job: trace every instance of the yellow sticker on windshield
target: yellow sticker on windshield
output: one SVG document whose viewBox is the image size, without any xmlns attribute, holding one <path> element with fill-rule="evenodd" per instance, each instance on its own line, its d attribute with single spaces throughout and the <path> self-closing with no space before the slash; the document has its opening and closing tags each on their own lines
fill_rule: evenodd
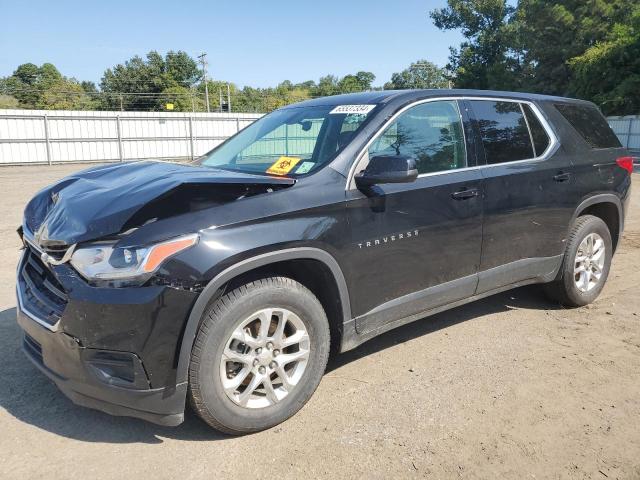
<svg viewBox="0 0 640 480">
<path fill-rule="evenodd" d="M 267 173 L 275 175 L 285 175 L 292 170 L 295 166 L 301 159 L 297 157 L 290 157 L 282 156 L 273 164 L 272 164 L 266 172 Z"/>
</svg>

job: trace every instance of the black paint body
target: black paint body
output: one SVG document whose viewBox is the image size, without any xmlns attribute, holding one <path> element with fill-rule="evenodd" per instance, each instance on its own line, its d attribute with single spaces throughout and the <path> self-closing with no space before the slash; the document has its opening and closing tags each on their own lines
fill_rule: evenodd
<svg viewBox="0 0 640 480">
<path fill-rule="evenodd" d="M 204 209 L 169 215 L 121 237 L 120 245 L 143 245 L 190 233 L 200 233 L 199 244 L 167 260 L 154 278 L 141 286 L 91 286 L 67 264 L 49 267 L 69 298 L 56 332 L 36 323 L 18 306 L 18 321 L 26 333 L 24 350 L 75 402 L 117 414 L 134 416 L 169 425 L 180 423 L 184 410 L 189 357 L 198 322 L 207 304 L 239 275 L 256 269 L 304 260 L 326 273 L 333 285 L 337 332 L 344 351 L 390 328 L 464 302 L 519 285 L 552 280 L 558 273 L 571 220 L 591 206 L 604 203 L 616 209 L 620 236 L 629 199 L 630 175 L 615 164 L 624 149 L 591 149 L 554 107 L 554 103 L 575 101 L 542 96 L 496 92 L 450 90 L 429 91 L 377 92 L 311 100 L 317 104 L 377 104 L 375 113 L 329 165 L 315 173 L 298 179 L 246 176 L 208 169 L 148 162 L 101 167 L 74 175 L 39 193 L 26 209 L 24 231 L 35 231 L 47 215 L 47 209 L 57 208 L 48 238 L 52 245 L 90 241 L 121 233 L 133 215 L 147 203 L 186 183 L 205 184 L 212 189 L 249 184 L 268 189 L 243 198 L 219 202 Z M 467 149 L 467 169 L 421 176 L 412 183 L 377 185 L 365 194 L 352 185 L 354 161 L 367 143 L 396 112 L 412 103 L 431 98 L 454 98 L 460 102 Z M 559 142 L 545 159 L 488 166 L 473 115 L 465 99 L 475 97 L 505 98 L 533 102 L 545 117 Z M 127 386 L 94 375 L 88 358 L 100 351 L 129 354 L 123 361 L 146 377 Z M 461 200 L 451 195 L 468 189 L 478 193 Z M 60 196 L 56 207 L 49 201 L 52 192 Z M 553 177 L 567 173 L 570 180 L 558 182 Z M 65 188 L 75 188 L 74 196 L 65 198 Z M 82 186 L 88 176 L 93 179 L 89 188 Z"/>
</svg>

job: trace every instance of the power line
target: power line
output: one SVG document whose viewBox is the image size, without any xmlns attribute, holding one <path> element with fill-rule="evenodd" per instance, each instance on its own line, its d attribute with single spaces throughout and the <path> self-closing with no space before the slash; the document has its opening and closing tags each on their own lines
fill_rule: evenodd
<svg viewBox="0 0 640 480">
<path fill-rule="evenodd" d="M 149 97 L 150 101 L 157 97 L 172 97 L 176 96 L 193 97 L 204 97 L 204 93 L 196 90 L 189 92 L 113 92 L 103 91 L 93 92 L 65 90 L 54 90 L 53 93 L 67 94 L 72 95 L 105 96 L 118 97 L 122 96 L 143 97 Z M 4 91 L 10 93 L 15 93 L 22 92 L 27 93 L 31 92 L 40 93 L 47 91 L 33 87 L 5 87 Z M 258 97 L 263 97 L 278 96 L 277 92 L 273 91 L 265 90 L 258 93 L 252 92 L 248 94 L 249 98 L 255 95 Z M 303 98 L 309 99 L 320 98 L 327 95 L 308 95 Z M 242 96 L 247 95 L 241 89 L 233 95 Z"/>
<path fill-rule="evenodd" d="M 106 91 L 90 92 L 85 91 L 55 90 L 54 93 L 63 93 L 80 95 L 115 96 L 190 96 L 204 95 L 196 90 L 192 92 L 110 92 Z M 34 87 L 5 87 L 5 91 L 22 92 L 44 92 L 45 90 Z"/>
</svg>

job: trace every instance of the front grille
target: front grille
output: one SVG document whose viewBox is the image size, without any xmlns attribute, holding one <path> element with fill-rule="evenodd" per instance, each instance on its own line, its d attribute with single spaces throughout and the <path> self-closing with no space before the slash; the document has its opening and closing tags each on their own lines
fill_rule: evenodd
<svg viewBox="0 0 640 480">
<path fill-rule="evenodd" d="M 60 319 L 68 301 L 65 291 L 49 268 L 40 260 L 39 255 L 30 248 L 26 247 L 25 254 L 18 277 L 18 284 L 23 308 L 43 322 L 51 326 L 55 325 Z"/>
<path fill-rule="evenodd" d="M 61 260 L 66 253 L 69 247 L 65 245 L 63 246 L 56 246 L 42 247 L 43 251 L 56 260 Z"/>
<path fill-rule="evenodd" d="M 64 244 L 60 245 L 55 245 L 40 246 L 34 239 L 34 234 L 25 223 L 22 228 L 21 237 L 25 245 L 29 245 L 36 254 L 44 252 L 56 260 L 61 260 L 67 252 L 70 246 Z"/>
</svg>

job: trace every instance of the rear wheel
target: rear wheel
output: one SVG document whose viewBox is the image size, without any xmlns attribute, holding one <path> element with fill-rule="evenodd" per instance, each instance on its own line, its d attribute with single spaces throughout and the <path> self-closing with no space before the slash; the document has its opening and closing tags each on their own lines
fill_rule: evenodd
<svg viewBox="0 0 640 480">
<path fill-rule="evenodd" d="M 590 215 L 578 217 L 568 238 L 564 259 L 559 278 L 555 281 L 545 286 L 545 290 L 550 297 L 566 306 L 577 307 L 589 304 L 595 300 L 601 292 L 608 277 L 613 252 L 611 236 L 607 226 L 600 218 Z"/>
<path fill-rule="evenodd" d="M 194 409 L 205 422 L 224 433 L 244 434 L 269 428 L 282 422 L 297 412 L 309 399 L 318 385 L 325 370 L 329 351 L 329 326 L 324 310 L 315 296 L 302 285 L 288 278 L 274 277 L 247 283 L 214 302 L 205 314 L 193 348 L 189 375 L 191 403 Z"/>
</svg>

